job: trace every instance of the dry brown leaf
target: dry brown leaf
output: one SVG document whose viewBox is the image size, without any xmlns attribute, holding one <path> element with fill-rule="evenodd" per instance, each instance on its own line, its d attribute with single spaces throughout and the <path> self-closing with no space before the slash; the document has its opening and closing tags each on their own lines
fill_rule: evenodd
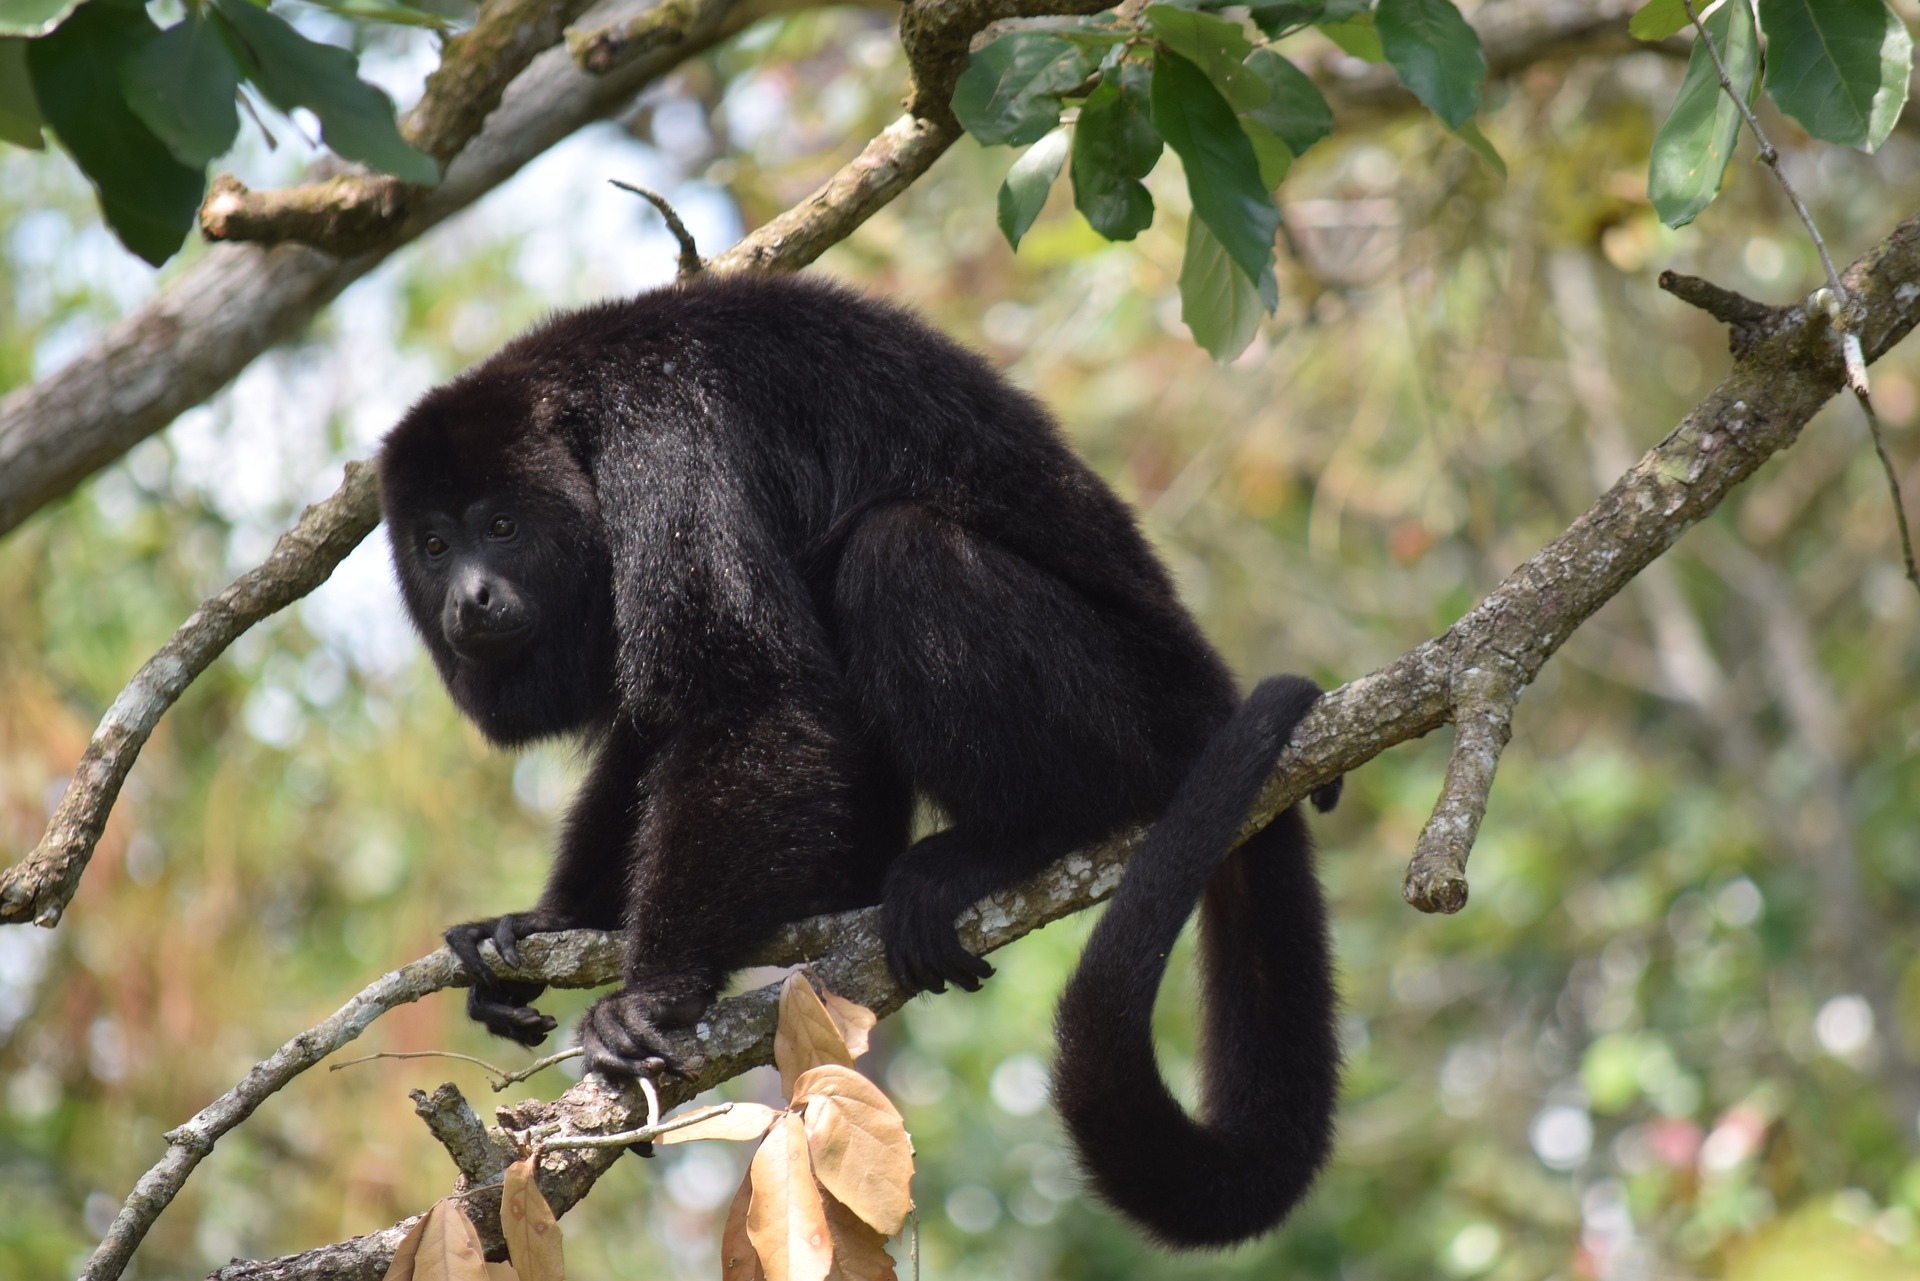
<svg viewBox="0 0 1920 1281">
<path fill-rule="evenodd" d="M 436 1203 L 421 1222 L 403 1240 L 386 1274 L 386 1281 L 490 1281 L 480 1239 L 474 1226 L 454 1198 L 448 1198 Z"/>
<path fill-rule="evenodd" d="M 429 1216 L 423 1215 L 406 1234 L 399 1244 L 382 1281 L 412 1281 L 414 1276 L 417 1253 Z"/>
<path fill-rule="evenodd" d="M 877 1016 L 868 1008 L 834 994 L 823 987 L 819 992 L 819 996 L 841 1035 L 851 1057 L 856 1059 L 868 1051 L 869 1045 L 869 1034 L 877 1022 Z"/>
<path fill-rule="evenodd" d="M 794 1105 L 804 1105 L 804 1123 L 813 1169 L 823 1186 L 869 1225 L 889 1237 L 899 1232 L 911 1205 L 910 1185 L 913 1169 L 912 1143 L 899 1113 L 878 1087 L 850 1068 L 826 1064 L 802 1075 L 794 1085 Z"/>
<path fill-rule="evenodd" d="M 748 1217 L 752 1194 L 752 1174 L 750 1170 L 743 1178 L 731 1204 L 721 1238 L 720 1251 L 722 1266 L 722 1281 L 765 1281 L 765 1272 L 748 1234 Z"/>
<path fill-rule="evenodd" d="M 834 1263 L 827 1281 L 898 1281 L 893 1260 L 885 1249 L 885 1236 L 862 1220 L 847 1207 L 829 1195 L 824 1195 L 823 1200 L 834 1251 Z"/>
<path fill-rule="evenodd" d="M 774 1047 L 775 1061 L 788 1097 L 792 1099 L 794 1082 L 804 1072 L 827 1063 L 851 1067 L 853 1056 L 834 1021 L 806 978 L 797 971 L 787 976 L 781 991 Z"/>
<path fill-rule="evenodd" d="M 703 1110 L 713 1113 L 710 1117 L 659 1135 L 652 1142 L 667 1145 L 703 1139 L 719 1139 L 739 1141 L 749 1141 L 761 1138 L 780 1114 L 779 1110 L 758 1103 L 736 1102 Z"/>
<path fill-rule="evenodd" d="M 825 1281 L 832 1263 L 832 1244 L 821 1196 L 810 1167 L 807 1133 L 799 1116 L 789 1113 L 771 1129 L 755 1156 L 750 1169 L 752 1192 L 747 1218 L 748 1234 L 768 1281 Z"/>
<path fill-rule="evenodd" d="M 521 1281 L 520 1276 L 510 1263 L 498 1262 L 489 1262 L 485 1265 L 488 1281 Z"/>
<path fill-rule="evenodd" d="M 518 1281 L 564 1281 L 562 1230 L 536 1182 L 537 1167 L 531 1157 L 511 1164 L 505 1172 L 500 1219 L 510 1258 L 518 1275 Z"/>
</svg>

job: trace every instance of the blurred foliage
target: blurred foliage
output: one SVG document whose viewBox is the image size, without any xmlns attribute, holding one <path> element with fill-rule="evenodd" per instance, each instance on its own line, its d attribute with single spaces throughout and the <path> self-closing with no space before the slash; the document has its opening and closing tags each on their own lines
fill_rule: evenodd
<svg viewBox="0 0 1920 1281">
<path fill-rule="evenodd" d="M 922 999 L 880 1029 L 869 1063 L 900 1103 L 918 1144 L 923 1263 L 928 1278 L 1639 1278 L 1894 1278 L 1920 1268 L 1920 928 L 1920 602 L 1901 580 L 1886 494 L 1856 411 L 1838 406 L 1568 645 L 1524 703 L 1473 863 L 1474 901 L 1456 918 L 1419 917 L 1399 900 L 1399 871 L 1437 790 L 1445 741 L 1399 747 L 1352 778 L 1342 810 L 1319 824 L 1344 976 L 1349 1077 L 1338 1154 L 1315 1194 L 1279 1236 L 1230 1255 L 1174 1259 L 1154 1252 L 1082 1195 L 1043 1097 L 1051 1005 L 1090 921 L 1065 921 L 1003 953 L 986 992 Z M 1506 187 L 1427 117 L 1380 117 L 1314 148 L 1290 176 L 1279 313 L 1231 367 L 1210 364 L 1178 322 L 1186 193 L 1171 156 L 1149 178 L 1156 221 L 1128 246 L 1103 242 L 1057 190 L 1014 256 L 996 230 L 993 194 L 1012 157 L 965 143 L 816 268 L 918 306 L 1055 406 L 1077 444 L 1134 503 L 1204 622 L 1242 672 L 1355 677 L 1442 628 L 1569 520 L 1708 389 L 1726 364 L 1724 332 L 1655 289 L 1666 266 L 1782 302 L 1818 283 L 1818 265 L 1764 172 L 1742 162 L 1698 224 L 1667 231 L 1645 200 L 1645 156 L 1681 65 L 1655 52 L 1541 68 L 1491 88 L 1482 120 L 1513 174 Z M 312 599 L 254 632 L 188 692 L 146 750 L 78 899 L 58 931 L 0 930 L 0 1276 L 71 1275 L 174 1125 L 381 972 L 431 949 L 446 923 L 530 903 L 576 766 L 565 750 L 496 755 L 456 718 L 400 618 L 378 545 L 365 547 Z M 317 326 L 0 546 L 0 858 L 31 848 L 89 731 L 130 673 L 206 595 L 240 570 L 419 394 L 545 311 L 668 276 L 673 259 L 654 214 L 603 184 L 612 175 L 667 189 L 710 251 L 803 194 L 894 113 L 904 78 L 894 36 L 877 15 L 811 14 L 761 26 L 649 93 L 624 122 L 573 139 L 468 215 L 349 291 Z M 453 1077 L 485 1109 L 484 1076 L 470 1065 L 416 1059 L 306 1075 L 220 1144 L 135 1258 L 134 1277 L 192 1277 L 237 1255 L 283 1253 L 384 1226 L 441 1196 L 452 1172 L 405 1096 Z M 151 276 L 100 228 L 78 179 L 43 156 L 0 156 L 0 388 L 56 366 L 151 290 Z M 565 1226 L 577 1276 L 708 1277 L 740 1154 L 698 1146 L 618 1166 Z M 1876 156 L 1798 146 L 1786 158 L 1842 261 L 1883 235 L 1920 200 L 1920 143 L 1902 131 Z M 453 1049 L 512 1063 L 447 994 L 381 1020 L 365 1049 Z M 1876 393 L 1911 494 L 1920 491 L 1920 367 L 1910 344 L 1875 368 Z M 1190 1004 L 1174 985 L 1162 1011 L 1170 1072 L 1189 1080 Z M 778 1084 L 758 1072 L 722 1092 L 771 1100 Z M 300 163 L 286 154 L 246 161 L 269 175 Z M 570 1018 L 588 996 L 550 998 Z"/>
</svg>

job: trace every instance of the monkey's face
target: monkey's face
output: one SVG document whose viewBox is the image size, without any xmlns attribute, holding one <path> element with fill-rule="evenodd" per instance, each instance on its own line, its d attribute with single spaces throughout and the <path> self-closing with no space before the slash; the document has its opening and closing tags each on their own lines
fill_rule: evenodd
<svg viewBox="0 0 1920 1281">
<path fill-rule="evenodd" d="M 439 598 L 438 623 L 444 642 L 463 661 L 480 664 L 509 662 L 522 655 L 536 634 L 540 616 L 537 599 L 518 586 L 534 567 L 527 554 L 536 538 L 522 538 L 520 521 L 508 503 L 483 498 L 458 515 L 434 513 L 416 533 L 419 565 L 433 584 L 433 594 Z"/>
<path fill-rule="evenodd" d="M 611 649 L 606 564 L 596 519 L 551 496 L 506 493 L 424 504 L 414 509 L 389 503 L 389 531 L 396 569 L 408 610 L 457 705 L 493 742 L 512 745 L 585 729 L 611 711 Z"/>
</svg>

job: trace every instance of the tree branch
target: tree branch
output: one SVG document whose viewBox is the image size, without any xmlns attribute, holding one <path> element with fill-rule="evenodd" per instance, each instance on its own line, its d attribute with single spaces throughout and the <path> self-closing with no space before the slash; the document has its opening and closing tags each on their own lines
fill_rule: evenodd
<svg viewBox="0 0 1920 1281">
<path fill-rule="evenodd" d="M 808 0 L 705 0 L 690 38 L 601 76 L 588 75 L 558 46 L 537 55 L 507 89 L 479 132 L 458 151 L 441 185 L 408 204 L 405 217 L 355 257 L 341 258 L 297 244 L 218 246 L 74 361 L 36 383 L 0 399 L 0 536 L 190 408 L 214 394 L 261 352 L 295 334 L 345 287 L 374 269 L 389 254 L 479 199 L 565 136 L 623 106 L 650 81 L 770 11 L 806 7 Z M 615 0 L 606 13 L 639 12 L 649 0 Z"/>
<path fill-rule="evenodd" d="M 597 74 L 586 72 L 561 48 L 549 48 L 532 59 L 449 165 L 442 185 L 409 202 L 397 224 L 376 213 L 352 215 L 386 229 L 343 259 L 296 244 L 220 246 L 67 366 L 0 401 L 0 536 L 224 386 L 261 352 L 299 332 L 317 311 L 393 252 L 485 194 L 562 137 L 620 107 L 650 81 L 767 13 L 806 7 L 806 0 L 706 0 L 690 39 L 661 41 Z M 1592 53 L 1612 55 L 1637 47 L 1623 32 L 1629 0 L 1549 0 L 1540 6 L 1488 6 L 1475 14 L 1492 77 L 1510 75 L 1535 63 Z M 931 164 L 953 137 L 933 138 L 953 127 L 945 120 L 910 129 L 898 121 L 832 181 L 869 194 L 876 209 Z M 1345 59 L 1316 71 L 1316 78 L 1343 116 L 1418 106 L 1388 71 Z M 615 24 L 653 12 L 650 0 L 618 0 L 593 14 L 595 21 Z M 777 219 L 777 230 L 813 240 L 814 223 L 796 216 L 797 229 Z M 429 126 L 420 123 L 422 141 L 458 135 L 456 124 Z M 216 216 L 236 220 L 251 208 L 244 201 L 219 205 Z M 792 255 L 810 262 L 826 245 L 801 244 Z M 951 43 L 930 39 L 928 48 L 950 60 Z"/>
<path fill-rule="evenodd" d="M 1403 891 L 1417 906 L 1450 911 L 1465 900 L 1464 864 L 1515 700 L 1569 635 L 1772 455 L 1792 444 L 1813 414 L 1846 383 L 1844 360 L 1825 312 L 1788 308 L 1778 329 L 1739 357 L 1725 380 L 1564 532 L 1521 566 L 1453 627 L 1387 666 L 1328 694 L 1301 725 L 1245 826 L 1251 831 L 1303 796 L 1392 746 L 1454 720 L 1462 725 L 1446 787 Z M 299 1072 L 354 1037 L 385 1008 L 465 980 L 446 949 L 378 981 L 320 1027 L 296 1037 L 228 1094 L 170 1136 L 167 1158 L 141 1179 L 97 1257 L 118 1260 L 112 1270 L 89 1268 L 89 1281 L 108 1281 L 211 1144 Z M 961 938 L 975 951 L 988 951 L 1109 894 L 1141 833 L 1133 832 L 1068 857 L 1028 884 L 974 906 L 961 920 Z M 760 961 L 773 964 L 808 959 L 825 985 L 886 1015 L 907 999 L 886 970 L 874 909 L 791 926 Z M 699 1082 L 667 1081 L 659 1093 L 668 1107 L 770 1058 L 777 988 L 769 987 L 717 1003 L 673 1048 Z M 1860 305 L 1860 334 L 1869 359 L 1883 354 L 1920 320 L 1920 296 L 1905 283 L 1920 275 L 1920 215 L 1915 215 L 1846 272 L 1846 284 Z M 502 1111 L 497 1145 L 538 1127 L 571 1134 L 618 1133 L 646 1115 L 639 1095 L 591 1075 L 551 1103 L 529 1102 Z M 232 1264 L 215 1275 L 227 1281 L 273 1278 L 377 1278 L 411 1221 L 368 1236 L 271 1261 Z M 527 940 L 528 969 L 503 975 L 574 986 L 598 986 L 618 973 L 617 939 L 578 932 Z M 590 1147 L 557 1153 L 542 1166 L 541 1188 L 558 1212 L 578 1202 L 620 1150 Z M 471 1205 L 490 1249 L 498 1245 L 497 1205 Z"/>
<path fill-rule="evenodd" d="M 42 839 L 26 857 L 0 875 L 0 923 L 32 922 L 49 928 L 58 923 L 101 836 L 128 772 L 158 721 L 198 675 L 252 625 L 313 591 L 377 524 L 380 518 L 376 474 L 369 463 L 348 463 L 346 478 L 337 493 L 304 511 L 297 525 L 278 540 L 265 562 L 204 603 L 142 667 L 110 707 L 87 746 Z"/>
</svg>

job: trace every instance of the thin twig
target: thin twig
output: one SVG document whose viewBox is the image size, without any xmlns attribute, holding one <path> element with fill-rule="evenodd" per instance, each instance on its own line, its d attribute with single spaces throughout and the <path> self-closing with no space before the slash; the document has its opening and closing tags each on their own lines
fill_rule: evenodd
<svg viewBox="0 0 1920 1281">
<path fill-rule="evenodd" d="M 446 1058 L 464 1061 L 478 1065 L 496 1076 L 505 1077 L 508 1071 L 487 1061 L 468 1054 L 438 1050 L 422 1050 L 418 1051 L 380 1051 L 328 1065 L 329 1072 L 335 1072 L 354 1066 L 381 1059 L 393 1059 Z"/>
<path fill-rule="evenodd" d="M 1855 395 L 1867 419 L 1874 448 L 1886 478 L 1892 501 L 1906 577 L 1920 591 L 1920 568 L 1916 567 L 1915 553 L 1907 518 L 1897 468 L 1886 446 L 1881 424 L 1868 393 L 1855 387 Z"/>
<path fill-rule="evenodd" d="M 1829 285 L 1842 300 L 1846 299 L 1847 291 L 1812 216 L 1780 166 L 1779 153 L 1765 132 L 1743 94 L 1733 85 L 1724 60 L 1695 9 L 1693 0 L 1681 0 L 1688 16 L 1705 46 L 1716 69 L 1722 90 L 1731 99 L 1757 141 L 1759 159 L 1770 168 L 1806 228 L 1823 264 Z M 1728 3 L 1748 4 L 1751 0 L 1727 0 Z"/>
<path fill-rule="evenodd" d="M 735 1105 L 729 1102 L 695 1110 L 664 1121 L 657 1120 L 657 1095 L 649 1093 L 650 1113 L 653 1117 L 646 1126 L 611 1134 L 538 1134 L 536 1142 L 547 1150 L 579 1150 L 628 1147 L 653 1140 L 663 1135 L 730 1113 Z"/>
<path fill-rule="evenodd" d="M 1693 0 L 1681 0 L 1717 71 L 1721 88 L 1733 102 L 1756 140 L 1760 160 L 1767 165 L 1790 201 L 1819 255 L 1833 298 L 1828 314 L 1841 339 L 1848 383 L 1865 413 L 1876 454 L 1888 481 L 1907 579 L 1920 591 L 1920 578 L 1896 468 L 1886 448 L 1882 428 L 1871 401 L 1867 364 L 1858 333 L 1859 319 L 1853 299 L 1836 267 L 1812 215 L 1780 165 L 1780 157 L 1742 93 L 1735 89 L 1720 53 L 1694 7 Z M 1749 0 L 1727 0 L 1743 4 Z"/>
<path fill-rule="evenodd" d="M 641 197 L 653 205 L 662 215 L 670 232 L 679 243 L 678 278 L 684 280 L 700 273 L 706 265 L 697 250 L 694 239 L 669 202 L 657 192 L 615 179 L 609 179 L 611 185 Z"/>
<path fill-rule="evenodd" d="M 503 1074 L 500 1080 L 492 1086 L 494 1092 L 499 1092 L 514 1084 L 527 1080 L 538 1073 L 567 1060 L 582 1056 L 584 1052 L 583 1047 L 575 1046 L 540 1059 L 517 1071 Z"/>
</svg>

